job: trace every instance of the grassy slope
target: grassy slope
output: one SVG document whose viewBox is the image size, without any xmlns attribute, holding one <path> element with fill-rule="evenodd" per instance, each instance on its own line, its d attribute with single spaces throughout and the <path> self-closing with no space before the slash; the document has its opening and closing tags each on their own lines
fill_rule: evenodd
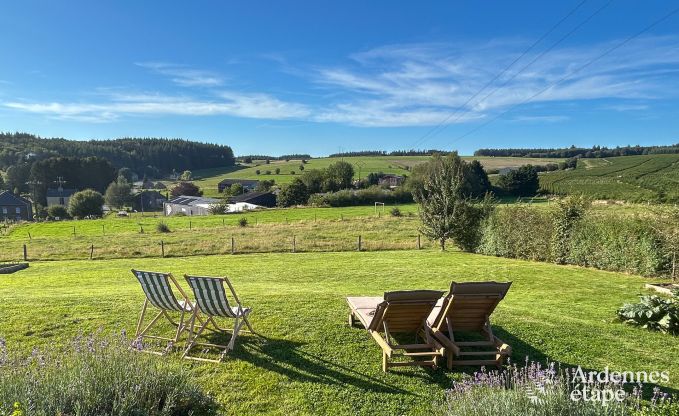
<svg viewBox="0 0 679 416">
<path fill-rule="evenodd" d="M 29 353 L 33 347 L 65 343 L 82 331 L 133 332 L 144 295 L 128 269 L 134 268 L 171 271 L 178 276 L 185 273 L 229 275 L 245 305 L 253 307 L 252 322 L 256 330 L 268 337 L 264 340 L 248 335 L 241 337 L 233 354 L 221 365 L 188 364 L 203 383 L 224 405 L 227 414 L 429 414 L 429 407 L 460 373 L 410 368 L 383 374 L 380 368 L 380 350 L 365 330 L 348 327 L 345 295 L 379 295 L 386 290 L 426 288 L 446 290 L 451 280 L 513 280 L 513 287 L 494 315 L 495 332 L 514 346 L 513 360 L 521 362 L 526 355 L 543 361 L 548 359 L 601 371 L 606 365 L 615 370 L 638 371 L 669 370 L 672 375 L 668 388 L 679 388 L 678 339 L 617 323 L 613 311 L 623 303 L 634 300 L 647 280 L 615 273 L 450 252 L 424 251 L 414 252 L 267 254 L 160 259 L 133 259 L 102 261 L 37 262 L 25 271 L 0 277 L 0 298 L 6 306 L 0 325 L 0 338 L 6 338 L 9 346 Z"/>
<path fill-rule="evenodd" d="M 303 172 L 299 170 L 301 160 L 292 160 L 288 162 L 282 161 L 272 161 L 268 165 L 263 161 L 253 161 L 252 165 L 236 168 L 212 169 L 195 171 L 194 176 L 198 179 L 194 182 L 202 188 L 206 196 L 212 196 L 217 195 L 217 183 L 226 178 L 252 179 L 267 180 L 272 179 L 281 184 L 287 183 Z M 408 168 L 429 159 L 429 156 L 385 156 L 383 157 L 362 157 L 324 158 L 310 159 L 304 166 L 306 170 L 327 168 L 330 164 L 343 159 L 353 165 L 358 179 L 360 169 L 360 176 L 364 177 L 371 172 L 379 172 L 408 175 Z M 540 159 L 499 157 L 495 158 L 489 157 L 465 157 L 465 159 L 479 159 L 487 169 L 491 169 L 514 166 L 518 166 L 531 163 L 535 164 L 558 163 L 559 159 Z M 280 168 L 282 172 L 278 175 L 273 174 L 276 168 Z M 268 169 L 273 173 L 267 176 L 263 173 Z M 260 175 L 255 174 L 257 170 L 261 171 Z M 295 175 L 291 175 L 290 171 L 295 171 Z"/>
<path fill-rule="evenodd" d="M 679 155 L 646 155 L 642 156 L 629 156 L 601 159 L 582 159 L 575 170 L 555 172 L 542 174 L 540 178 L 541 186 L 551 192 L 566 193 L 583 193 L 599 199 L 613 199 L 637 201 L 653 200 L 657 199 L 659 190 L 665 192 L 668 199 L 675 201 L 679 200 Z"/>
</svg>

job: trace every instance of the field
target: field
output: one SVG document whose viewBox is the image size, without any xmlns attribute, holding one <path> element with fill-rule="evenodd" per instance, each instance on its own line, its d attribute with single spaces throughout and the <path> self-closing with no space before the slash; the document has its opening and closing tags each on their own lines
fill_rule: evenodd
<svg viewBox="0 0 679 416">
<path fill-rule="evenodd" d="M 199 170 L 194 172 L 195 182 L 204 192 L 205 196 L 218 196 L 217 183 L 226 178 L 269 180 L 274 179 L 278 184 L 288 183 L 297 176 L 303 173 L 299 168 L 302 164 L 301 160 L 279 161 L 272 161 L 268 165 L 264 161 L 256 160 L 251 164 L 228 168 Z M 347 161 L 353 165 L 356 179 L 363 178 L 372 172 L 379 172 L 403 175 L 409 175 L 409 168 L 428 159 L 430 156 L 375 156 L 371 157 L 320 158 L 308 160 L 304 166 L 304 170 L 327 168 L 330 164 L 340 160 Z M 505 167 L 513 167 L 531 163 L 534 164 L 557 163 L 561 160 L 502 157 L 462 157 L 467 160 L 478 159 L 486 169 L 497 169 Z M 280 168 L 280 174 L 274 174 L 276 168 Z M 272 171 L 270 175 L 264 174 L 268 170 Z M 260 169 L 260 176 L 255 172 Z"/>
<path fill-rule="evenodd" d="M 540 183 L 542 188 L 553 193 L 581 193 L 597 199 L 625 200 L 630 201 L 675 202 L 679 201 L 679 155 L 645 155 L 641 156 L 629 156 L 599 159 L 581 159 L 576 170 L 545 173 L 540 176 Z"/>
<path fill-rule="evenodd" d="M 514 347 L 513 360 L 521 363 L 526 356 L 543 362 L 549 360 L 601 371 L 606 365 L 612 369 L 632 371 L 670 370 L 671 379 L 664 389 L 677 389 L 679 342 L 674 338 L 618 323 L 614 318 L 616 308 L 626 301 L 633 301 L 648 279 L 607 272 L 458 253 L 426 250 L 401 252 L 264 254 L 156 259 L 34 262 L 26 271 L 0 277 L 0 297 L 6 305 L 0 325 L 0 338 L 5 338 L 10 348 L 30 352 L 33 348 L 66 343 L 78 334 L 101 330 L 106 333 L 133 332 L 144 296 L 129 268 L 169 271 L 180 277 L 182 273 L 229 275 L 245 305 L 253 307 L 252 324 L 265 338 L 245 334 L 232 354 L 222 365 L 186 363 L 211 393 L 222 403 L 226 414 L 370 414 L 374 415 L 430 414 L 430 407 L 461 373 L 417 368 L 397 369 L 386 374 L 380 371 L 380 349 L 365 330 L 348 327 L 345 295 L 379 295 L 386 290 L 426 288 L 446 290 L 451 280 L 512 280 L 513 287 L 494 315 L 494 331 Z M 169 359 L 179 359 L 175 353 Z"/>
</svg>

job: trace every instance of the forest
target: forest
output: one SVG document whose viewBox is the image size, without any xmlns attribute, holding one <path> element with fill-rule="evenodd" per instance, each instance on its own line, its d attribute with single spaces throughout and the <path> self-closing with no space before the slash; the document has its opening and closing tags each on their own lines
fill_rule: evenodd
<svg viewBox="0 0 679 416">
<path fill-rule="evenodd" d="M 596 158 L 658 154 L 674 154 L 679 153 L 679 143 L 667 146 L 629 146 L 610 148 L 599 146 L 594 146 L 591 148 L 581 148 L 573 146 L 566 148 L 509 148 L 487 149 L 480 149 L 474 152 L 474 156 L 509 157 L 552 158 L 571 158 L 575 157 L 586 158 Z"/>
</svg>

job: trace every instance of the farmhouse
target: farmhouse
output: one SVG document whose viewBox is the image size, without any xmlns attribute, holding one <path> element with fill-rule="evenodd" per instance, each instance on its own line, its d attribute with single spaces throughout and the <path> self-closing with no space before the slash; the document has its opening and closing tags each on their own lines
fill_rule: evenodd
<svg viewBox="0 0 679 416">
<path fill-rule="evenodd" d="M 146 211 L 159 210 L 163 208 L 163 204 L 167 201 L 167 197 L 158 191 L 154 190 L 142 190 L 134 195 L 132 201 L 133 208 L 138 211 Z"/>
<path fill-rule="evenodd" d="M 73 194 L 74 194 L 78 191 L 75 189 L 65 189 L 60 186 L 59 188 L 48 188 L 46 193 L 47 205 L 48 207 L 56 205 L 64 206 L 68 206 L 69 201 Z"/>
<path fill-rule="evenodd" d="M 218 192 L 223 192 L 226 188 L 230 188 L 233 184 L 241 184 L 246 191 L 251 191 L 255 189 L 259 182 L 258 180 L 238 179 L 225 179 L 218 183 Z"/>
<path fill-rule="evenodd" d="M 8 191 L 0 192 L 0 220 L 8 220 L 19 221 L 23 220 L 28 221 L 33 219 L 32 211 L 32 205 L 30 201 L 22 197 L 15 195 Z"/>
<path fill-rule="evenodd" d="M 276 195 L 271 192 L 250 192 L 245 194 L 236 196 L 229 198 L 229 202 L 232 204 L 245 203 L 258 206 L 265 207 L 276 207 Z"/>
<path fill-rule="evenodd" d="M 167 202 L 163 202 L 163 211 L 166 216 L 179 214 L 190 215 L 188 216 L 208 215 L 210 206 L 219 203 L 220 199 L 191 196 L 183 196 L 183 195 L 174 198 Z"/>
<path fill-rule="evenodd" d="M 404 182 L 405 178 L 405 177 L 398 175 L 388 174 L 379 179 L 378 184 L 378 185 L 383 186 L 395 187 L 399 186 Z"/>
</svg>

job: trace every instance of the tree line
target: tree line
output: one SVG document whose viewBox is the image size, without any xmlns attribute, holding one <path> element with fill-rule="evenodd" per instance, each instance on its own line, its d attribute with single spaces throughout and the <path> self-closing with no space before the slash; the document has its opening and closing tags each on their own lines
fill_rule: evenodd
<svg viewBox="0 0 679 416">
<path fill-rule="evenodd" d="M 283 160 L 287 161 L 292 160 L 307 160 L 313 158 L 308 154 L 287 154 L 279 156 L 257 155 L 248 155 L 238 156 L 238 159 L 247 163 L 252 163 L 253 160 Z"/>
<path fill-rule="evenodd" d="M 426 150 L 419 150 L 412 149 L 408 150 L 400 150 L 388 152 L 386 151 L 369 150 L 365 151 L 353 151 L 334 153 L 327 156 L 333 158 L 340 157 L 347 157 L 370 156 L 430 156 L 436 154 L 447 154 L 451 152 L 449 151 L 432 149 Z"/>
<path fill-rule="evenodd" d="M 591 148 L 583 148 L 572 146 L 568 148 L 511 148 L 489 149 L 480 149 L 474 152 L 474 156 L 511 157 L 546 158 L 600 158 L 622 156 L 657 154 L 672 154 L 679 153 L 679 143 L 666 146 L 629 146 L 610 148 L 603 146 L 594 146 Z"/>
<path fill-rule="evenodd" d="M 128 167 L 141 176 L 156 177 L 176 171 L 232 166 L 235 162 L 232 149 L 225 145 L 198 142 L 181 139 L 151 138 L 126 138 L 106 140 L 74 141 L 61 138 L 42 138 L 32 134 L 19 132 L 11 133 L 0 133 L 0 170 L 6 170 L 11 166 L 59 156 L 80 158 L 89 157 L 97 157 L 106 159 L 116 168 Z"/>
</svg>

